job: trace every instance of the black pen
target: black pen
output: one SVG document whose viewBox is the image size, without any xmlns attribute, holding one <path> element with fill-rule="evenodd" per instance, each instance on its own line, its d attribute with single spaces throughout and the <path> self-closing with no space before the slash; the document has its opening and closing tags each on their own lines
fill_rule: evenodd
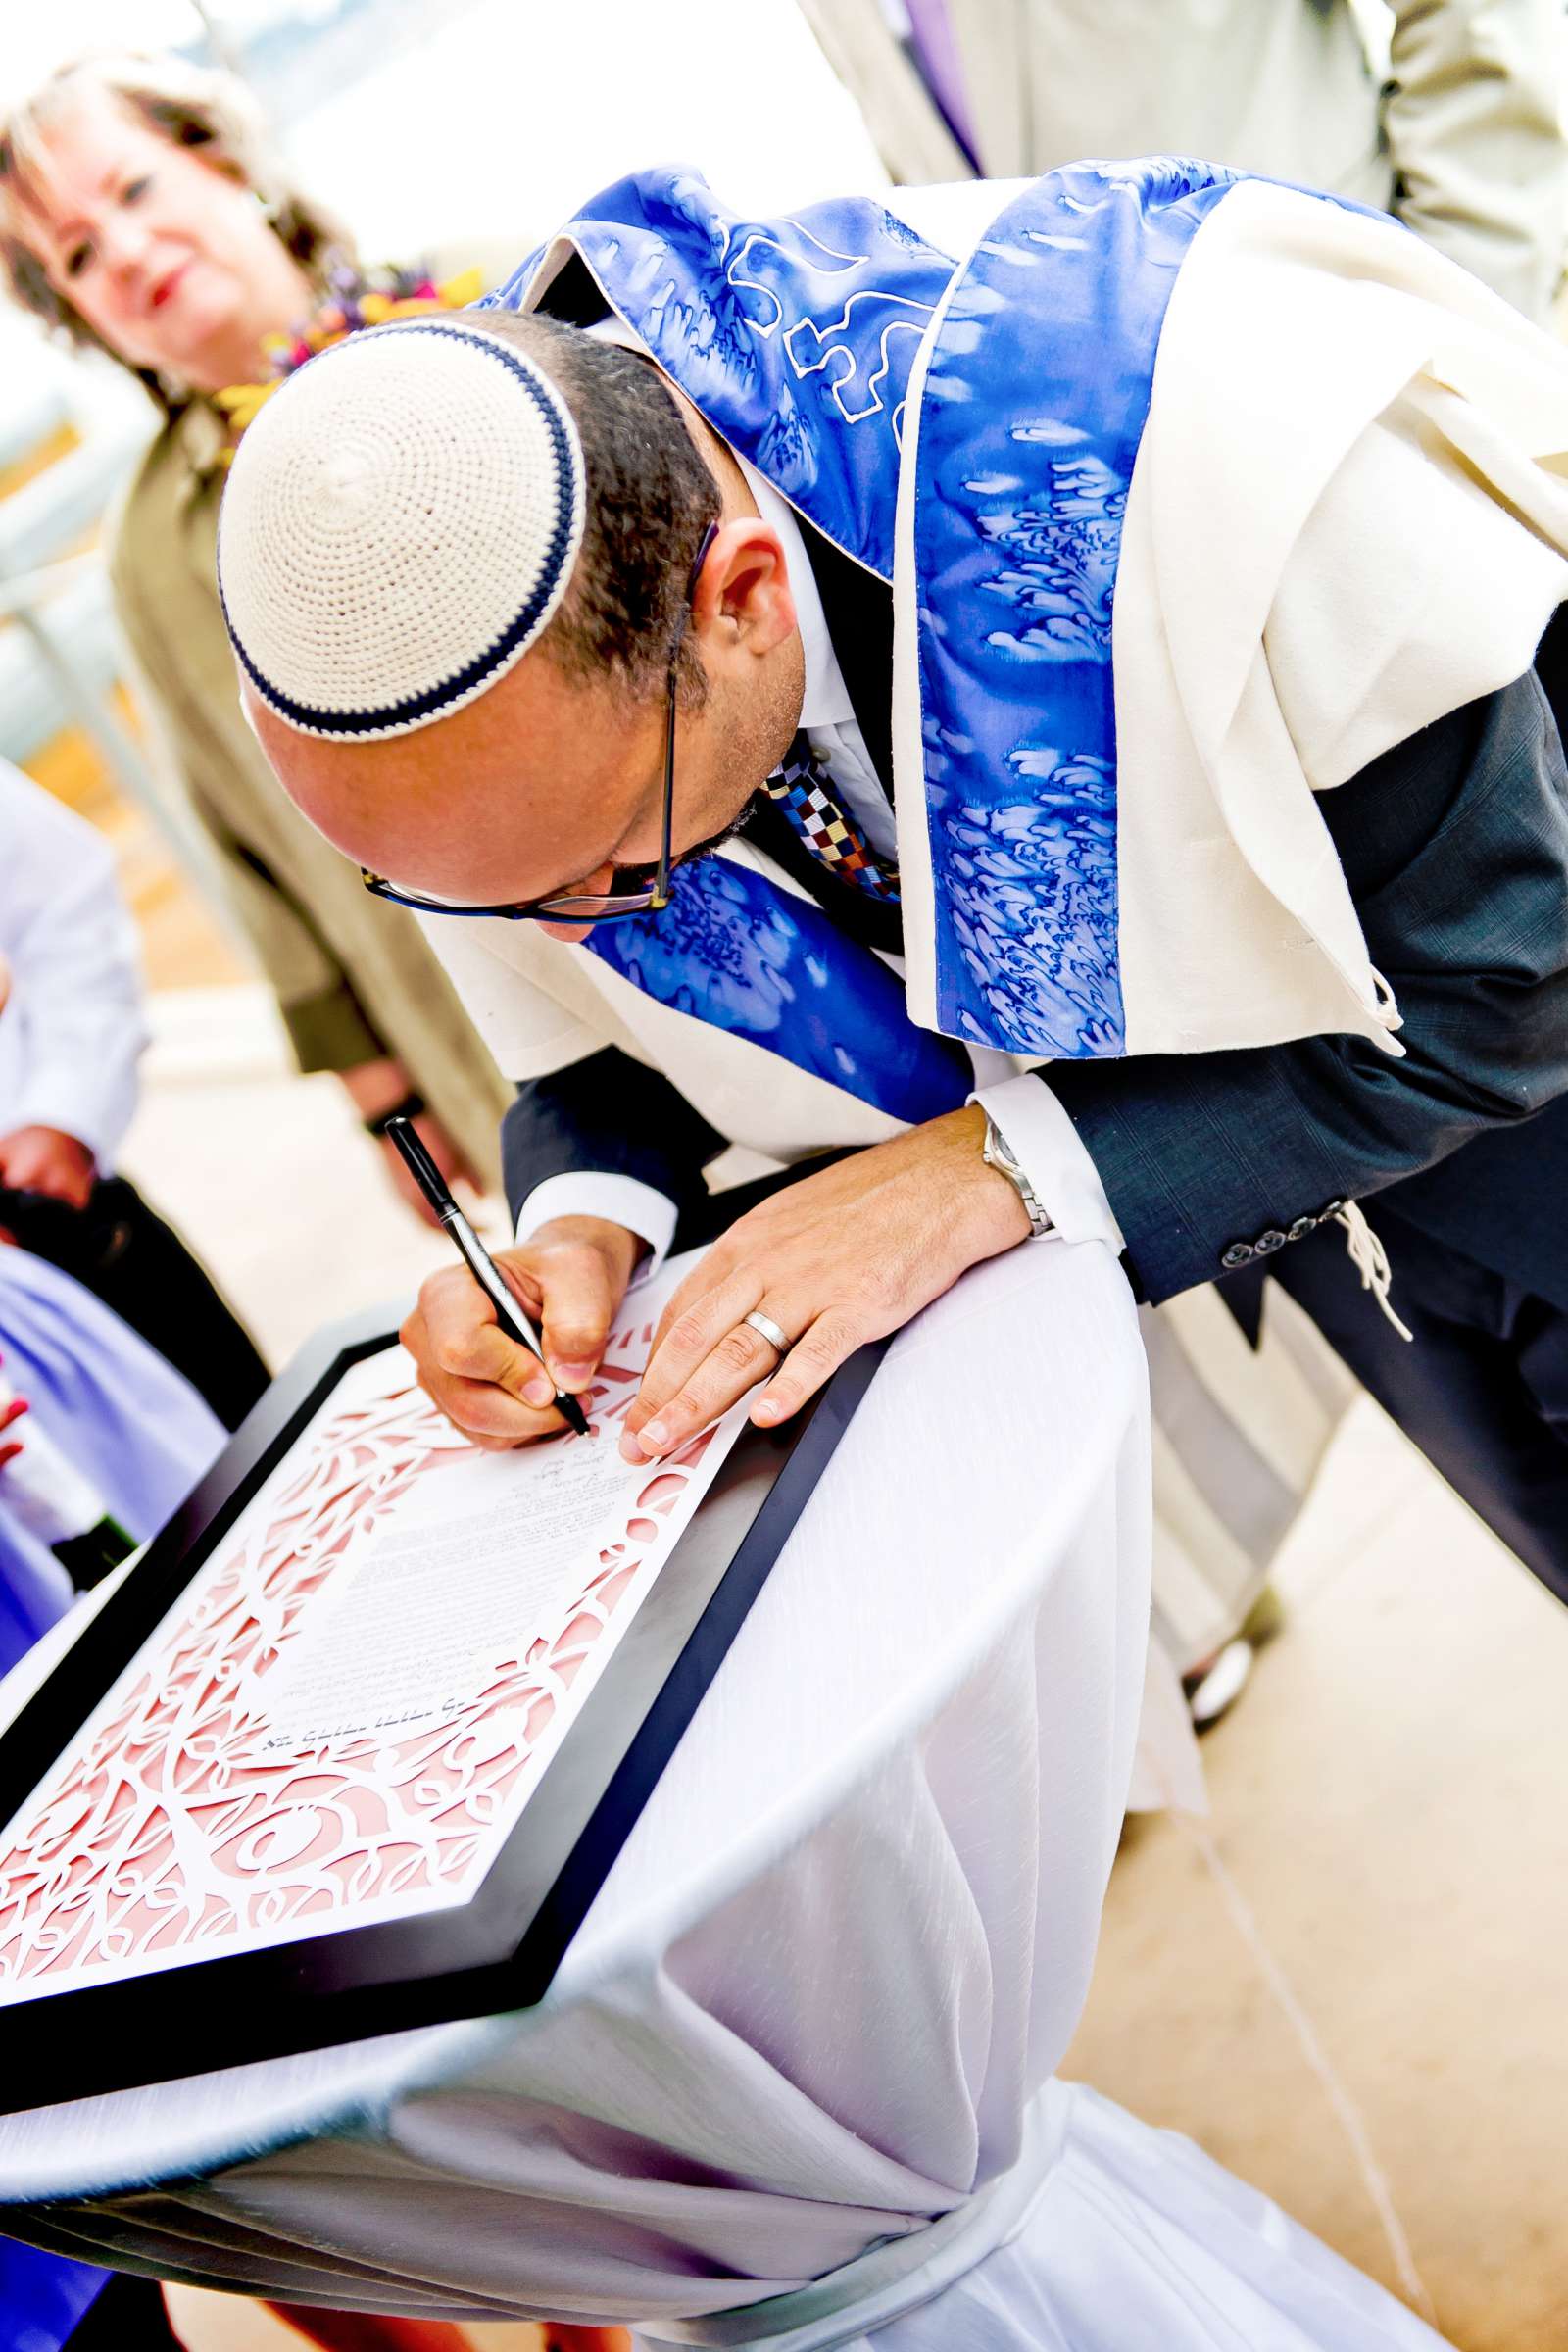
<svg viewBox="0 0 1568 2352">
<path fill-rule="evenodd" d="M 452 1195 L 434 1161 L 410 1118 L 399 1117 L 389 1120 L 385 1129 L 442 1226 L 447 1230 L 468 1268 L 493 1304 L 501 1330 L 544 1362 L 543 1345 L 500 1272 Z M 590 1424 L 575 1395 L 558 1389 L 553 1401 L 572 1432 L 587 1437 Z"/>
</svg>

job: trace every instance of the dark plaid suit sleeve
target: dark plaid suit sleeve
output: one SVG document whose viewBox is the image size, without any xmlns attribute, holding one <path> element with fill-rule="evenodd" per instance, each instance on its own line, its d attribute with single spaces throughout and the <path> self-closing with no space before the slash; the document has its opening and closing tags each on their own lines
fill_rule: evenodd
<svg viewBox="0 0 1568 2352">
<path fill-rule="evenodd" d="M 666 1078 L 614 1048 L 607 1048 L 548 1076 L 522 1085 L 502 1123 L 504 1188 L 514 1222 L 527 1196 L 549 1176 L 589 1171 L 628 1176 L 665 1195 L 684 1215 L 707 1199 L 704 1166 L 725 1149 L 725 1138 L 708 1124 Z"/>
<path fill-rule="evenodd" d="M 1392 983 L 1402 1013 L 1405 1058 L 1396 1061 L 1356 1037 L 1316 1038 L 1270 1049 L 1054 1066 L 1045 1074 L 1094 1158 L 1126 1240 L 1128 1265 L 1139 1293 L 1155 1302 L 1299 1240 L 1332 1202 L 1371 1195 L 1438 1162 L 1479 1133 L 1523 1121 L 1568 1090 L 1568 782 L 1552 710 L 1534 674 L 1430 727 L 1320 801 L 1357 905 L 1372 959 Z"/>
</svg>

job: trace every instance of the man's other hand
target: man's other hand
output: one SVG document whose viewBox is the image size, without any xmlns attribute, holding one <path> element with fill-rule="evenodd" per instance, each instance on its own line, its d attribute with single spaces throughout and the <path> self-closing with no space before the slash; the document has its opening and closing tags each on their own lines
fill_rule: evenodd
<svg viewBox="0 0 1568 2352">
<path fill-rule="evenodd" d="M 1031 1221 L 1015 1187 L 982 1158 L 987 1119 L 971 1104 L 783 1188 L 735 1222 L 685 1280 L 664 1310 L 639 1396 L 627 1414 L 620 1451 L 631 1461 L 675 1451 L 765 1377 L 767 1383 L 750 1410 L 753 1421 L 769 1426 L 792 1416 L 861 1345 L 901 1328 L 970 1267 L 1028 1239 Z M 783 1357 L 745 1318 L 758 1309 L 787 1336 Z"/>
<path fill-rule="evenodd" d="M 94 1160 L 91 1152 L 74 1137 L 48 1126 L 28 1126 L 0 1139 L 0 1185 L 15 1191 L 34 1193 L 52 1198 L 78 1211 L 86 1207 L 94 1181 Z"/>
<path fill-rule="evenodd" d="M 548 1366 L 501 1331 L 493 1305 L 465 1266 L 443 1270 L 426 1281 L 400 1336 L 417 1367 L 420 1385 L 448 1419 L 478 1446 L 506 1450 L 560 1434 L 565 1424 L 552 1402 L 557 1387 L 575 1393 L 588 1390 L 644 1242 L 621 1227 L 593 1217 L 563 1217 L 542 1228 L 525 1244 L 496 1253 L 495 1262 L 544 1342 Z"/>
<path fill-rule="evenodd" d="M 382 1056 L 341 1069 L 336 1073 L 362 1123 L 381 1119 L 409 1098 L 414 1084 L 404 1063 L 391 1056 Z M 439 1121 L 427 1108 L 416 1114 L 413 1124 L 448 1186 L 461 1177 L 482 1192 L 483 1186 L 465 1162 L 458 1146 Z M 392 1186 L 406 1204 L 425 1223 L 435 1225 L 440 1222 L 390 1138 L 383 1133 L 376 1138 Z"/>
</svg>

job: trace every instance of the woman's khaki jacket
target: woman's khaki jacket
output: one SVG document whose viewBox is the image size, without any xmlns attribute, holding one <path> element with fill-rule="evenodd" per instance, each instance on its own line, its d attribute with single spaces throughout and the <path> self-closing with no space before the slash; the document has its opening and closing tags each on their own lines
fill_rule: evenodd
<svg viewBox="0 0 1568 2352">
<path fill-rule="evenodd" d="M 395 1055 L 476 1172 L 491 1187 L 499 1181 L 499 1121 L 511 1095 L 413 916 L 370 897 L 354 866 L 316 833 L 282 794 L 241 713 L 216 579 L 216 529 L 222 479 L 223 427 L 216 412 L 198 399 L 176 415 L 155 440 L 121 510 L 110 565 L 119 615 L 191 809 L 218 849 L 232 907 L 276 996 L 301 1070 L 342 1070 L 383 1054 Z"/>
</svg>

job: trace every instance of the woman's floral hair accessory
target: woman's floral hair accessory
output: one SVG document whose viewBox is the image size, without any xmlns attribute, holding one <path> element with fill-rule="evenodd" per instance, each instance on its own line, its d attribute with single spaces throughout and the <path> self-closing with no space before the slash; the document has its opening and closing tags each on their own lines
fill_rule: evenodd
<svg viewBox="0 0 1568 2352">
<path fill-rule="evenodd" d="M 367 273 L 342 263 L 328 270 L 329 297 L 308 321 L 288 333 L 268 337 L 264 345 L 270 371 L 264 381 L 227 387 L 214 396 L 228 420 L 232 441 L 224 462 L 231 462 L 233 448 L 262 408 L 293 371 L 305 363 L 362 328 L 471 306 L 484 292 L 482 272 L 475 268 L 439 283 L 416 268 L 391 268 Z"/>
</svg>

